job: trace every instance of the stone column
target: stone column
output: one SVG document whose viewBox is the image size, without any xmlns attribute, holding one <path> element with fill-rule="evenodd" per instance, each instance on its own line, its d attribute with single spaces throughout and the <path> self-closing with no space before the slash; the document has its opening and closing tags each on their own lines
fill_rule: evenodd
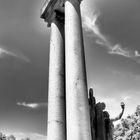
<svg viewBox="0 0 140 140">
<path fill-rule="evenodd" d="M 66 63 L 66 108 L 67 128 L 67 140 L 91 140 L 90 120 L 89 113 L 88 97 L 87 84 L 86 74 L 85 61 L 83 38 L 81 21 L 80 8 L 80 1 L 78 0 L 66 0 L 65 3 L 65 35 Z"/>
<path fill-rule="evenodd" d="M 58 16 L 56 11 L 55 15 L 52 20 L 51 25 L 51 29 L 50 48 L 50 53 L 49 72 L 49 78 L 48 97 L 48 119 L 47 126 L 48 124 L 47 133 L 47 140 L 66 140 L 66 135 L 65 116 L 65 72 L 65 58 L 64 52 L 65 54 L 64 43 L 64 26 L 62 18 L 59 14 Z"/>
</svg>

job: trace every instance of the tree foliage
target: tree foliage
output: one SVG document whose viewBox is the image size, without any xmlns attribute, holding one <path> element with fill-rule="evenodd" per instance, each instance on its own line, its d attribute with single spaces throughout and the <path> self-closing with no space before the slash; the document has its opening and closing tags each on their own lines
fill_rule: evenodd
<svg viewBox="0 0 140 140">
<path fill-rule="evenodd" d="M 119 123 L 116 127 L 115 127 L 113 139 L 116 140 L 140 140 L 140 105 L 138 105 L 134 114 L 130 115 L 128 115 L 125 119 L 121 119 L 120 125 Z"/>
</svg>

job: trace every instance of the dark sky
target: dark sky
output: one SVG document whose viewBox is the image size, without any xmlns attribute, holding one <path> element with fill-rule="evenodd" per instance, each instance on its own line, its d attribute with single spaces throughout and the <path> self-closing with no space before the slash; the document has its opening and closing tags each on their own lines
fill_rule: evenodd
<svg viewBox="0 0 140 140">
<path fill-rule="evenodd" d="M 19 138 L 28 135 L 35 140 L 34 136 L 36 136 L 37 140 L 44 140 L 46 133 L 47 103 L 48 68 L 49 48 L 49 39 L 50 31 L 42 19 L 40 19 L 40 10 L 45 0 L 0 0 L 0 96 L 1 94 L 0 103 L 0 110 L 1 114 L 0 121 L 0 130 L 8 134 L 14 133 Z M 121 101 L 125 101 L 126 107 L 125 115 L 134 112 L 135 108 L 139 103 L 140 95 L 140 37 L 140 0 L 85 0 L 81 4 L 85 49 L 88 80 L 88 85 L 93 87 L 98 101 L 104 101 L 107 105 L 107 109 L 113 117 L 120 112 L 120 107 L 119 105 Z"/>
<path fill-rule="evenodd" d="M 25 108 L 17 105 L 18 102 L 37 103 L 43 103 L 47 101 L 47 91 L 48 67 L 49 31 L 44 22 L 40 18 L 40 10 L 45 0 L 39 2 L 36 0 L 0 0 L 0 96 L 1 94 L 0 103 L 0 110 L 1 114 L 0 121 L 0 129 L 2 132 L 11 133 L 15 132 L 32 133 L 46 134 L 46 118 L 47 114 L 46 112 L 46 108 L 42 107 L 39 109 L 33 110 L 29 108 Z"/>
</svg>

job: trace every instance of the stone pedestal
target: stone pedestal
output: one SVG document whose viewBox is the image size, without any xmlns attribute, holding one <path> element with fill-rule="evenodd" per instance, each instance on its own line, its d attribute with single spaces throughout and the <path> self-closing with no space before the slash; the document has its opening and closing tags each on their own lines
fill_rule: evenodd
<svg viewBox="0 0 140 140">
<path fill-rule="evenodd" d="M 80 8 L 80 2 L 77 0 L 66 0 L 65 5 L 65 49 L 66 49 L 65 53 L 66 57 L 66 112 L 67 132 L 67 140 L 91 140 L 90 120 L 89 113 L 88 97 L 87 84 L 86 74 L 85 61 L 83 38 L 81 21 Z"/>
<path fill-rule="evenodd" d="M 47 140 L 66 140 L 66 135 L 65 116 L 65 58 L 64 51 L 65 53 L 64 44 L 64 26 L 62 21 L 55 14 L 55 18 L 54 16 L 51 23 L 51 29 L 50 48 L 50 53 L 49 72 L 49 78 L 48 97 L 48 119 L 47 126 L 48 124 L 47 133 Z"/>
</svg>

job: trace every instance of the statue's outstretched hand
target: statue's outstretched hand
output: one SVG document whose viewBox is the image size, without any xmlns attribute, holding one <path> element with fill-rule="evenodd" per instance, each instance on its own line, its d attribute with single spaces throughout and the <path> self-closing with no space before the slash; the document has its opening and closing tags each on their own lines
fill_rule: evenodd
<svg viewBox="0 0 140 140">
<path fill-rule="evenodd" d="M 124 111 L 125 106 L 124 102 L 121 102 L 121 107 Z"/>
</svg>

